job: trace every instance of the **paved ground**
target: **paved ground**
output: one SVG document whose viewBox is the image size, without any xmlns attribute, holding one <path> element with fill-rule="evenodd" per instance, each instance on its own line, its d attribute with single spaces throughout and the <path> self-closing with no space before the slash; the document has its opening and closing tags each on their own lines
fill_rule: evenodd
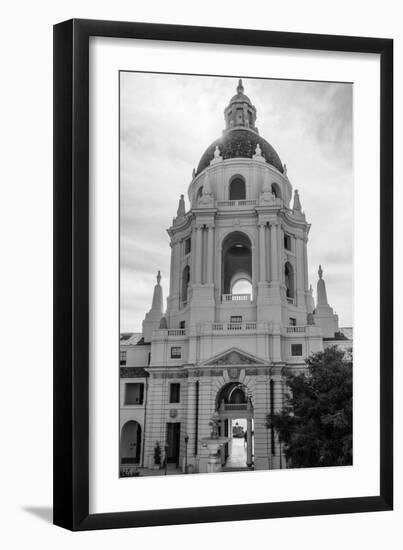
<svg viewBox="0 0 403 550">
<path fill-rule="evenodd" d="M 140 468 L 140 476 L 164 476 L 165 474 L 165 469 L 162 469 L 156 470 L 144 468 Z M 182 470 L 175 467 L 175 465 L 169 464 L 167 470 L 166 475 L 178 475 L 183 474 Z"/>
<path fill-rule="evenodd" d="M 246 462 L 247 456 L 245 443 L 244 438 L 233 438 L 229 443 L 229 456 L 225 466 L 229 468 L 233 468 L 246 467 Z"/>
<path fill-rule="evenodd" d="M 247 452 L 244 438 L 232 438 L 229 443 L 229 456 L 225 465 L 225 469 L 246 469 Z M 157 470 L 144 468 L 139 468 L 140 476 L 153 476 L 176 475 L 184 475 L 184 472 L 180 469 L 176 468 L 174 464 L 169 464 L 165 474 L 165 468 Z"/>
</svg>

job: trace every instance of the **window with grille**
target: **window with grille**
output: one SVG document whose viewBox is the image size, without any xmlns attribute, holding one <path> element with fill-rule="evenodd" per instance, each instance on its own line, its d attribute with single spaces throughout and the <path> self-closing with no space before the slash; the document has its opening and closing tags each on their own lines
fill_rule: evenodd
<svg viewBox="0 0 403 550">
<path fill-rule="evenodd" d="M 291 237 L 289 235 L 285 234 L 284 235 L 284 248 L 287 250 L 291 251 Z"/>
<path fill-rule="evenodd" d="M 302 356 L 302 344 L 291 344 L 291 355 L 294 356 Z"/>
<path fill-rule="evenodd" d="M 180 383 L 172 383 L 170 384 L 169 401 L 171 403 L 179 403 L 180 401 Z"/>
<path fill-rule="evenodd" d="M 233 323 L 242 323 L 242 316 L 231 316 L 230 318 L 230 322 Z"/>
<path fill-rule="evenodd" d="M 121 366 L 125 366 L 127 361 L 127 351 L 120 351 L 120 364 Z"/>
<path fill-rule="evenodd" d="M 171 358 L 176 359 L 180 359 L 181 357 L 181 347 L 171 347 Z"/>
</svg>

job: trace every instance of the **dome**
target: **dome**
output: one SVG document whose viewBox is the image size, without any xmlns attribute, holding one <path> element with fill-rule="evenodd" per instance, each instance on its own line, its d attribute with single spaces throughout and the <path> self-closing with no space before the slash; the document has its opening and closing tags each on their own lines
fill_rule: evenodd
<svg viewBox="0 0 403 550">
<path fill-rule="evenodd" d="M 250 98 L 241 92 L 239 92 L 233 96 L 230 101 L 230 105 L 231 104 L 235 102 L 244 102 L 248 103 L 252 105 Z"/>
<path fill-rule="evenodd" d="M 213 142 L 206 150 L 202 156 L 198 165 L 196 174 L 202 172 L 210 163 L 213 159 L 216 146 L 218 146 L 220 153 L 224 160 L 232 158 L 252 158 L 255 153 L 257 144 L 259 144 L 261 149 L 261 155 L 265 158 L 266 162 L 273 166 L 283 174 L 283 167 L 280 159 L 277 153 L 271 145 L 263 138 L 253 131 L 245 128 L 237 128 L 225 132 L 222 137 Z"/>
</svg>

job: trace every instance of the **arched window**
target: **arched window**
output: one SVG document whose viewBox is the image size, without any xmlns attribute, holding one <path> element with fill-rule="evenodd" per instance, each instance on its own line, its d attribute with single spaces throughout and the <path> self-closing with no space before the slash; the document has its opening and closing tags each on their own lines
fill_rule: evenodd
<svg viewBox="0 0 403 550">
<path fill-rule="evenodd" d="M 237 382 L 230 382 L 222 387 L 218 393 L 216 399 L 216 406 L 218 410 L 222 404 L 247 404 L 249 400 L 248 391 L 245 385 L 241 383 Z"/>
<path fill-rule="evenodd" d="M 203 186 L 200 186 L 197 192 L 196 199 L 197 200 L 202 196 L 203 190 Z"/>
<path fill-rule="evenodd" d="M 231 294 L 248 294 L 252 297 L 252 285 L 249 279 L 243 278 L 239 278 L 232 284 L 231 289 Z"/>
<path fill-rule="evenodd" d="M 235 177 L 231 182 L 229 188 L 229 200 L 244 200 L 246 197 L 246 193 L 245 184 L 244 180 L 239 177 Z"/>
<path fill-rule="evenodd" d="M 276 183 L 272 183 L 271 186 L 271 190 L 275 197 L 278 198 L 282 198 L 281 195 L 281 191 L 279 185 Z"/>
<path fill-rule="evenodd" d="M 286 262 L 285 265 L 284 270 L 286 293 L 287 298 L 291 300 L 294 299 L 295 293 L 294 286 L 294 270 L 290 262 Z"/>
<path fill-rule="evenodd" d="M 182 278 L 182 302 L 185 303 L 188 301 L 188 288 L 190 280 L 190 269 L 188 265 L 186 265 L 183 271 Z"/>
</svg>

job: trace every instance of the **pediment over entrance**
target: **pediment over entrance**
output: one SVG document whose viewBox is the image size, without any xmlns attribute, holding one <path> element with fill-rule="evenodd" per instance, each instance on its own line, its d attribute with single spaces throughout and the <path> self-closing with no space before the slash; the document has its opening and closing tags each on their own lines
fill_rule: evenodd
<svg viewBox="0 0 403 550">
<path fill-rule="evenodd" d="M 254 356 L 242 351 L 235 348 L 233 348 L 216 356 L 212 359 L 210 359 L 203 363 L 203 364 L 207 366 L 216 365 L 266 365 L 263 361 Z"/>
</svg>

